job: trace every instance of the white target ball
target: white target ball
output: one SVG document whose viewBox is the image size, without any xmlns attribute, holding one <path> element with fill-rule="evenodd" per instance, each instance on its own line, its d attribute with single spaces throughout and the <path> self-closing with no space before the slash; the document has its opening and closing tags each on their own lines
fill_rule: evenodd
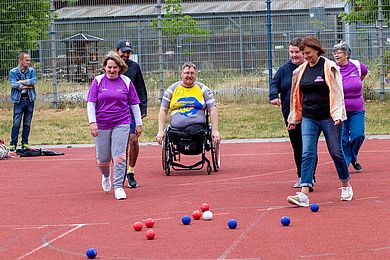
<svg viewBox="0 0 390 260">
<path fill-rule="evenodd" d="M 213 217 L 213 213 L 210 211 L 204 211 L 202 216 L 204 220 L 211 220 Z"/>
</svg>

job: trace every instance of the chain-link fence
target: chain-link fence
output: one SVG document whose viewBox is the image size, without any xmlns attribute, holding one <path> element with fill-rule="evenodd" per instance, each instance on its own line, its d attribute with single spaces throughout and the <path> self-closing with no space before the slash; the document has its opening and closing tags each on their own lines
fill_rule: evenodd
<svg viewBox="0 0 390 260">
<path fill-rule="evenodd" d="M 39 76 L 38 93 L 40 105 L 59 107 L 83 102 L 85 95 L 94 76 L 99 73 L 103 56 L 115 47 L 117 41 L 123 39 L 131 40 L 135 52 L 131 58 L 139 63 L 143 71 L 149 94 L 150 103 L 158 103 L 162 90 L 178 79 L 180 65 L 186 61 L 193 61 L 199 68 L 199 79 L 215 91 L 220 102 L 237 101 L 268 101 L 268 80 L 278 67 L 288 59 L 288 42 L 293 38 L 316 34 L 327 51 L 326 56 L 330 58 L 333 45 L 343 40 L 351 45 L 353 58 L 360 60 L 369 67 L 370 73 L 364 84 L 366 97 L 384 98 L 390 88 L 388 82 L 390 30 L 388 21 L 390 5 L 390 0 L 366 0 L 356 9 L 353 1 L 295 1 L 284 0 L 238 1 L 220 1 L 104 0 L 1 0 L 0 5 L 0 55 L 2 80 L 0 84 L 0 107 L 6 107 L 9 90 L 7 75 L 10 68 L 17 66 L 17 53 L 22 50 L 29 51 Z M 182 2 L 179 9 L 169 9 L 174 2 Z M 355 14 L 353 10 L 364 10 L 364 15 Z M 350 15 L 343 17 L 343 12 Z"/>
</svg>

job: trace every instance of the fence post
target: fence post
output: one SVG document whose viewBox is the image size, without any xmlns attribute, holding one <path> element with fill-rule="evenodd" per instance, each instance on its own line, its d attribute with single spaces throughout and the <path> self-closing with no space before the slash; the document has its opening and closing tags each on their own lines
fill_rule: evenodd
<svg viewBox="0 0 390 260">
<path fill-rule="evenodd" d="M 57 80 L 56 51 L 56 46 L 55 37 L 56 31 L 55 33 L 54 16 L 55 9 L 54 6 L 54 0 L 50 0 L 50 33 L 49 31 L 51 42 L 51 55 L 52 75 L 52 83 L 53 99 L 54 109 L 57 110 L 58 108 L 57 85 Z"/>
<path fill-rule="evenodd" d="M 163 72 L 163 56 L 162 37 L 162 17 L 161 4 L 161 0 L 157 0 L 156 9 L 157 9 L 158 21 L 157 29 L 158 31 L 158 35 L 159 63 L 160 86 L 160 99 L 162 100 L 164 92 Z"/>
<path fill-rule="evenodd" d="M 273 74 L 272 69 L 272 32 L 271 25 L 272 27 L 271 18 L 271 0 L 266 0 L 267 8 L 266 14 L 267 16 L 267 26 L 268 44 L 268 58 L 269 76 L 269 84 L 271 84 Z"/>
<path fill-rule="evenodd" d="M 379 36 L 379 46 L 380 66 L 380 99 L 384 101 L 384 92 L 385 94 L 384 87 L 384 79 L 385 75 L 384 70 L 384 48 L 383 44 L 384 40 L 383 31 L 383 21 L 384 23 L 382 8 L 382 0 L 378 0 L 378 16 Z"/>
</svg>

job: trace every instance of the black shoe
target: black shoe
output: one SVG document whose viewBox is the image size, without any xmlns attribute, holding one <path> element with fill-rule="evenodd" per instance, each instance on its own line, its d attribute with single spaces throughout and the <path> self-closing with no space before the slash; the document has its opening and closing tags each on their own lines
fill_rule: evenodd
<svg viewBox="0 0 390 260">
<path fill-rule="evenodd" d="M 127 173 L 126 176 L 128 183 L 128 187 L 132 188 L 136 188 L 137 186 L 137 181 L 135 180 L 134 173 Z"/>
<path fill-rule="evenodd" d="M 358 172 L 362 171 L 362 166 L 357 162 L 351 161 L 351 163 L 354 169 Z"/>
</svg>

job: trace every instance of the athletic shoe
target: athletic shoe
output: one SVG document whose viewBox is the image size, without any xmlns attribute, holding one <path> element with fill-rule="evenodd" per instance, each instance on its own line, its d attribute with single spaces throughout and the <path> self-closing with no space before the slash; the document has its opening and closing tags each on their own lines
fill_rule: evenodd
<svg viewBox="0 0 390 260">
<path fill-rule="evenodd" d="M 24 150 L 28 150 L 30 146 L 27 144 L 22 144 L 22 149 Z"/>
<path fill-rule="evenodd" d="M 341 200 L 344 201 L 351 201 L 353 197 L 353 191 L 351 186 L 346 186 L 348 187 L 342 187 L 341 190 Z"/>
<path fill-rule="evenodd" d="M 136 188 L 137 186 L 137 182 L 134 176 L 136 174 L 132 173 L 127 173 L 126 176 L 128 183 L 128 187 L 132 188 Z"/>
<path fill-rule="evenodd" d="M 300 188 L 301 186 L 301 178 L 298 178 L 298 179 L 295 183 L 293 187 L 296 188 Z"/>
<path fill-rule="evenodd" d="M 351 161 L 351 163 L 356 172 L 361 172 L 362 170 L 362 166 L 357 162 Z"/>
<path fill-rule="evenodd" d="M 110 178 L 110 176 L 106 177 L 102 174 L 102 185 L 103 191 L 108 192 L 110 191 L 112 186 Z"/>
<path fill-rule="evenodd" d="M 9 149 L 11 153 L 12 152 L 16 152 L 17 146 L 15 145 L 10 145 Z"/>
<path fill-rule="evenodd" d="M 127 196 L 123 188 L 116 188 L 115 191 L 115 199 L 119 200 L 126 199 Z"/>
<path fill-rule="evenodd" d="M 308 196 L 304 193 L 300 192 L 297 192 L 295 196 L 289 196 L 287 197 L 287 201 L 291 204 L 297 205 L 303 207 L 308 207 L 309 205 L 309 200 Z"/>
</svg>

